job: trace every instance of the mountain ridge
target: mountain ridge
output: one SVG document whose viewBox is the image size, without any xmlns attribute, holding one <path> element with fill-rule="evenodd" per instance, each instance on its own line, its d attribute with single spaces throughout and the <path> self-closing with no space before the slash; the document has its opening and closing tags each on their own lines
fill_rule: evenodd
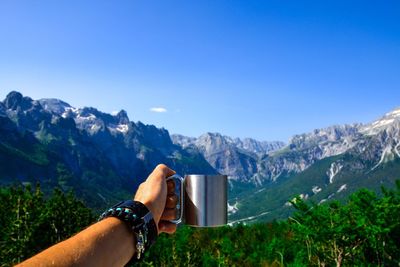
<svg viewBox="0 0 400 267">
<path fill-rule="evenodd" d="M 140 122 L 135 123 L 130 121 L 125 110 L 113 115 L 104 113 L 94 108 L 87 107 L 81 108 L 73 108 L 68 103 L 55 99 L 34 100 L 17 92 L 10 92 L 4 101 L 0 103 L 0 158 L 2 162 L 8 162 L 0 167 L 1 176 L 0 183 L 4 184 L 15 183 L 32 183 L 41 182 L 42 186 L 48 189 L 58 186 L 65 190 L 74 189 L 81 198 L 87 201 L 89 206 L 97 208 L 102 208 L 112 204 L 113 200 L 118 200 L 121 196 L 128 197 L 147 176 L 158 163 L 165 163 L 180 173 L 197 173 L 206 172 L 212 174 L 217 173 L 200 154 L 189 149 L 184 149 L 172 143 L 169 133 L 166 129 L 159 129 L 152 125 L 146 125 Z"/>
<path fill-rule="evenodd" d="M 261 214 L 257 219 L 270 220 L 289 216 L 291 209 L 287 206 L 288 200 L 298 195 L 302 198 L 306 198 L 318 202 L 336 199 L 342 199 L 361 187 L 369 188 L 379 193 L 381 185 L 389 187 L 394 186 L 395 180 L 400 179 L 400 109 L 395 109 L 382 117 L 368 124 L 356 124 L 344 126 L 335 126 L 315 130 L 310 133 L 295 136 L 285 148 L 266 157 L 259 163 L 259 172 L 254 176 L 259 179 L 254 185 L 262 189 L 252 188 L 231 197 L 230 202 L 230 219 L 234 221 L 248 222 L 253 220 L 255 214 Z"/>
<path fill-rule="evenodd" d="M 361 124 L 336 125 L 293 136 L 287 144 L 280 142 L 264 142 L 249 138 L 242 139 L 234 138 L 217 133 L 206 133 L 196 138 L 169 134 L 167 129 L 130 121 L 127 112 L 122 110 L 114 114 L 104 113 L 93 107 L 76 108 L 59 99 L 44 99 L 34 100 L 17 92 L 10 92 L 4 101 L 0 101 L 0 160 L 7 163 L 0 166 L 0 184 L 41 182 L 45 190 L 57 186 L 65 190 L 75 189 L 80 197 L 88 202 L 90 207 L 101 208 L 129 195 L 147 176 L 157 163 L 165 163 L 181 174 L 196 173 L 221 173 L 229 175 L 229 217 L 231 221 L 247 222 L 257 220 L 281 218 L 290 214 L 289 200 L 297 194 L 317 202 L 343 198 L 360 186 L 376 189 L 382 184 L 391 185 L 400 177 L 400 109 L 394 109 L 371 123 Z"/>
<path fill-rule="evenodd" d="M 239 139 L 241 138 L 234 138 L 218 133 L 212 133 L 208 132 L 196 138 L 175 134 L 170 136 L 174 143 L 179 145 L 184 148 L 191 147 L 198 150 L 210 164 L 212 166 L 221 173 L 228 175 L 230 180 L 246 180 L 256 172 L 256 165 L 259 158 L 266 154 L 270 153 L 283 147 L 285 144 L 280 141 L 274 141 L 270 142 L 266 141 L 259 141 L 249 138 Z"/>
</svg>

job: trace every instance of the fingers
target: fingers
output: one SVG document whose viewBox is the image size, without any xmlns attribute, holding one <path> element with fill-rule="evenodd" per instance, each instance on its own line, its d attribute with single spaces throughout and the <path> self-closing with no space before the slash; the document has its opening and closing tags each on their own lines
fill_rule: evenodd
<svg viewBox="0 0 400 267">
<path fill-rule="evenodd" d="M 160 164 L 154 169 L 153 173 L 155 173 L 164 177 L 164 178 L 167 177 L 174 175 L 176 172 L 171 169 L 164 164 Z"/>
<path fill-rule="evenodd" d="M 178 197 L 174 194 L 175 195 L 171 195 L 167 196 L 165 207 L 167 209 L 174 209 L 176 206 L 178 202 Z"/>
<path fill-rule="evenodd" d="M 175 193 L 175 184 L 174 180 L 170 179 L 172 180 L 168 180 L 167 183 L 167 191 L 168 195 L 171 195 Z"/>
<path fill-rule="evenodd" d="M 177 225 L 173 223 L 165 221 L 160 221 L 159 226 L 158 224 L 159 230 L 159 232 L 164 232 L 169 234 L 173 234 L 176 231 Z"/>
<path fill-rule="evenodd" d="M 165 209 L 163 212 L 162 217 L 161 215 L 161 220 L 173 220 L 177 219 L 177 210 L 175 209 Z"/>
</svg>

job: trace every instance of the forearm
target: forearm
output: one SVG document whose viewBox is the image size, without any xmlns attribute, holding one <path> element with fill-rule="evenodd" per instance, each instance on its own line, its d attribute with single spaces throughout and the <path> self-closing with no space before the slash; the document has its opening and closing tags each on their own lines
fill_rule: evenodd
<svg viewBox="0 0 400 267">
<path fill-rule="evenodd" d="M 134 234 L 125 223 L 118 219 L 110 217 L 99 222 L 91 226 L 74 236 L 53 246 L 37 255 L 22 263 L 17 267 L 40 266 L 124 266 L 130 259 L 135 252 Z"/>
<path fill-rule="evenodd" d="M 165 165 L 160 164 L 154 170 L 145 181 L 140 185 L 134 198 L 135 201 L 129 200 L 120 202 L 106 212 L 101 216 L 106 218 L 82 231 L 70 238 L 53 246 L 20 264 L 19 267 L 54 266 L 64 267 L 69 266 L 124 266 L 132 257 L 136 252 L 136 245 L 139 249 L 138 256 L 142 254 L 155 240 L 159 232 L 174 233 L 176 229 L 176 224 L 168 221 L 175 218 L 177 201 L 177 197 L 172 197 L 175 193 L 175 185 L 170 179 L 168 188 L 166 178 L 176 173 Z M 123 222 L 113 216 L 122 217 Z M 139 239 L 136 243 L 136 234 L 133 232 L 137 233 Z M 134 229 L 129 229 L 131 224 Z"/>
</svg>

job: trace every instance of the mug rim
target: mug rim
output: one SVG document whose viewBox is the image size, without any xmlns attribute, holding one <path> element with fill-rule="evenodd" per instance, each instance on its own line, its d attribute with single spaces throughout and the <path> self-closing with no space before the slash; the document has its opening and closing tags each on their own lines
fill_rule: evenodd
<svg viewBox="0 0 400 267">
<path fill-rule="evenodd" d="M 184 177 L 191 176 L 215 176 L 228 177 L 228 175 L 220 174 L 185 174 Z"/>
</svg>

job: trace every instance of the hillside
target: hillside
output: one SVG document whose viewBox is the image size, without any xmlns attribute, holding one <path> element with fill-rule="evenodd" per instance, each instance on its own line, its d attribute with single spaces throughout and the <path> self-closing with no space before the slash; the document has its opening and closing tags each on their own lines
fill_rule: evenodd
<svg viewBox="0 0 400 267">
<path fill-rule="evenodd" d="M 311 133 L 294 136 L 286 147 L 265 156 L 258 164 L 258 171 L 254 178 L 254 187 L 241 183 L 235 186 L 242 189 L 231 194 L 230 207 L 230 221 L 243 221 L 268 220 L 287 217 L 292 211 L 287 201 L 298 195 L 305 199 L 309 199 L 317 203 L 321 203 L 327 200 L 346 198 L 349 194 L 360 188 L 369 188 L 379 193 L 381 185 L 393 187 L 396 179 L 400 179 L 400 110 L 398 109 L 386 114 L 381 118 L 369 124 L 363 125 L 359 124 L 338 126 L 315 130 Z"/>
<path fill-rule="evenodd" d="M 166 163 L 180 173 L 217 173 L 198 152 L 188 149 L 184 149 L 172 143 L 168 131 L 164 129 L 159 129 L 152 125 L 146 125 L 140 122 L 135 123 L 130 121 L 125 111 L 121 111 L 115 115 L 104 113 L 94 108 L 75 108 L 60 100 L 54 99 L 33 100 L 16 92 L 11 92 L 0 105 L 0 159 L 2 163 L 0 167 L 0 183 L 4 185 L 9 184 L 23 184 L 40 182 L 44 192 L 50 192 L 56 185 L 66 191 L 73 189 L 80 198 L 85 200 L 90 207 L 101 209 L 122 198 L 128 198 L 158 163 Z"/>
</svg>

